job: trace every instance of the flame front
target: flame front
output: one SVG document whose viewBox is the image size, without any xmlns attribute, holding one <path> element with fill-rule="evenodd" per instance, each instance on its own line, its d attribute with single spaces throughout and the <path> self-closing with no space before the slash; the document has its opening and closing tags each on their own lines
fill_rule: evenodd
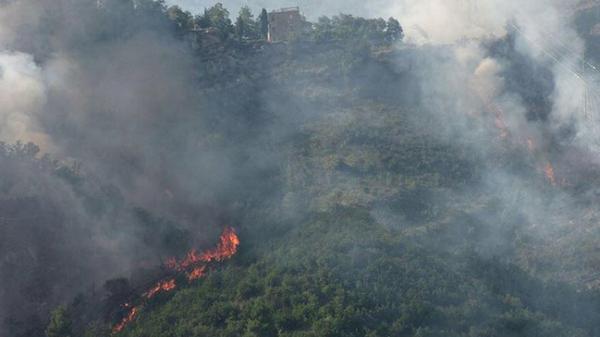
<svg viewBox="0 0 600 337">
<path fill-rule="evenodd" d="M 236 254 L 240 241 L 238 236 L 232 228 L 226 228 L 220 237 L 220 241 L 216 248 L 200 253 L 195 249 L 193 249 L 187 254 L 185 259 L 179 263 L 175 260 L 171 259 L 167 261 L 166 266 L 167 268 L 179 271 L 183 271 L 202 263 L 208 263 L 214 261 L 221 262 L 230 258 Z"/>
<path fill-rule="evenodd" d="M 175 279 L 169 279 L 171 280 L 158 282 L 156 286 L 148 291 L 143 295 L 148 299 L 150 299 L 160 292 L 168 292 L 175 289 L 176 287 Z"/>
<path fill-rule="evenodd" d="M 206 251 L 202 256 L 202 261 L 207 262 L 216 261 L 221 262 L 230 258 L 236 254 L 240 241 L 235 231 L 231 228 L 227 228 L 223 233 L 220 238 L 220 242 L 215 249 Z"/>
<path fill-rule="evenodd" d="M 119 323 L 113 327 L 113 333 L 117 333 L 121 331 L 131 322 L 135 319 L 139 312 L 139 311 L 138 307 L 133 306 L 130 310 L 128 314 Z M 126 304 L 125 307 L 131 306 L 130 304 Z"/>
<path fill-rule="evenodd" d="M 206 273 L 208 263 L 213 262 L 221 262 L 231 258 L 237 253 L 240 241 L 234 229 L 229 227 L 224 230 L 221 236 L 216 248 L 207 250 L 200 254 L 196 249 L 192 249 L 180 263 L 176 258 L 169 258 L 164 265 L 170 270 L 181 273 L 185 273 L 189 282 L 202 278 Z M 176 278 L 165 279 L 158 282 L 151 288 L 142 295 L 143 300 L 148 300 L 163 292 L 169 292 L 177 288 Z M 141 305 L 137 306 L 128 303 L 124 305 L 124 308 L 131 308 L 126 316 L 117 324 L 112 329 L 113 334 L 120 332 L 138 316 Z"/>
<path fill-rule="evenodd" d="M 190 282 L 201 278 L 204 276 L 206 270 L 206 266 L 202 265 L 193 269 L 192 272 L 188 273 L 187 277 Z"/>
</svg>

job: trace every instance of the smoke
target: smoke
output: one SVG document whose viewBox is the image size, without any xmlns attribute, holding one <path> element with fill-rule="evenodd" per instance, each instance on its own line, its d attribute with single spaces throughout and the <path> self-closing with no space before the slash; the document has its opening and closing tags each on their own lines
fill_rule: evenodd
<svg viewBox="0 0 600 337">
<path fill-rule="evenodd" d="M 34 142 L 46 149 L 49 147 L 48 138 L 42 131 L 37 123 L 38 118 L 46 99 L 46 90 L 41 69 L 34 62 L 32 56 L 18 52 L 10 53 L 0 53 L 0 104 L 2 108 L 0 112 L 0 139 L 6 142 L 14 142 L 18 140 Z"/>
<path fill-rule="evenodd" d="M 574 127 L 581 146 L 589 146 L 594 142 L 593 133 L 589 131 L 590 119 L 597 117 L 584 116 L 583 111 L 588 110 L 583 96 L 595 87 L 593 80 L 599 76 L 595 69 L 585 65 L 585 44 L 572 24 L 573 14 L 578 1 L 533 1 L 525 3 L 518 1 L 431 1 L 401 1 L 385 7 L 378 13 L 397 16 L 404 25 L 408 41 L 421 45 L 445 46 L 451 57 L 442 65 L 432 65 L 443 69 L 428 74 L 426 82 L 433 87 L 423 87 L 424 92 L 442 91 L 446 98 L 454 97 L 454 101 L 469 102 L 465 108 L 469 110 L 481 110 L 479 105 L 497 107 L 497 115 L 502 112 L 503 123 L 507 123 L 507 130 L 519 135 L 527 128 L 548 128 L 555 131 L 566 126 Z M 516 95 L 513 88 L 507 88 L 504 82 L 513 76 L 509 68 L 515 64 L 504 55 L 493 55 L 480 41 L 503 38 L 514 39 L 513 46 L 515 52 L 531 60 L 536 67 L 550 69 L 553 77 L 549 82 L 554 90 L 548 98 L 552 103 L 549 124 L 534 125 L 523 119 L 523 111 L 528 110 L 522 97 Z M 443 84 L 464 82 L 469 86 Z"/>
<path fill-rule="evenodd" d="M 96 291 L 108 278 L 146 275 L 139 270 L 158 268 L 166 257 L 182 254 L 186 249 L 212 243 L 223 225 L 235 226 L 236 214 L 250 206 L 247 196 L 257 194 L 265 201 L 276 186 L 274 182 L 283 151 L 273 151 L 266 142 L 267 135 L 281 139 L 288 136 L 275 125 L 291 125 L 289 121 L 271 121 L 266 118 L 265 88 L 240 75 L 228 56 L 208 62 L 195 55 L 188 42 L 176 35 L 172 24 L 159 9 L 135 7 L 132 2 L 104 0 L 101 7 L 96 0 L 18 0 L 0 4 L 0 141 L 11 144 L 31 141 L 42 149 L 40 154 L 34 146 L 21 144 L 0 146 L 0 265 L 0 276 L 12 293 L 0 292 L 0 335 L 41 335 L 40 325 L 50 309 L 95 286 Z M 247 71 L 259 73 L 261 64 Z M 18 306 L 23 310 L 3 310 Z"/>
<path fill-rule="evenodd" d="M 15 43 L 19 38 L 19 32 L 24 30 L 28 23 L 34 24 L 38 21 L 39 9 L 35 6 L 21 2 L 0 3 L 0 103 L 2 107 L 0 111 L 0 118 L 2 122 L 0 129 L 0 141 L 7 142 L 14 142 L 18 140 L 34 142 L 45 148 L 49 147 L 48 138 L 43 132 L 37 122 L 43 106 L 46 101 L 46 89 L 44 81 L 43 70 L 36 64 L 32 55 L 17 48 L 13 48 Z"/>
<path fill-rule="evenodd" d="M 188 246 L 209 242 L 221 223 L 216 217 L 221 210 L 213 202 L 228 185 L 228 157 L 216 152 L 203 151 L 207 146 L 201 143 L 210 131 L 203 122 L 207 115 L 198 99 L 193 57 L 186 44 L 173 36 L 167 22 L 124 6 L 117 9 L 123 16 L 109 14 L 96 7 L 96 1 L 53 1 L 24 0 L 0 4 L 0 142 L 33 142 L 59 162 L 37 156 L 35 148 L 18 144 L 0 147 L 0 233 L 0 275 L 9 292 L 0 291 L 0 335 L 42 335 L 43 320 L 53 307 L 112 277 L 129 276 L 132 271 L 159 265 L 165 257 L 177 254 Z M 156 23 L 149 29 L 145 28 L 148 21 Z M 212 151 L 227 150 L 223 147 L 213 147 Z M 74 160 L 82 164 L 68 164 Z"/>
<path fill-rule="evenodd" d="M 311 91 L 335 92 L 338 79 L 315 80 L 316 75 L 260 84 L 261 79 L 273 76 L 259 61 L 248 73 L 260 73 L 259 80 L 246 74 L 237 67 L 235 58 L 224 57 L 206 66 L 181 39 L 174 38 L 168 24 L 148 13 L 134 10 L 118 1 L 107 1 L 103 10 L 90 0 L 22 0 L 0 4 L 0 141 L 31 141 L 56 157 L 81 162 L 81 166 L 41 168 L 39 162 L 24 164 L 7 157 L 0 162 L 4 209 L 19 207 L 42 214 L 47 221 L 28 221 L 26 211 L 11 217 L 20 220 L 17 227 L 1 226 L 0 248 L 15 253 L 0 261 L 1 275 L 12 269 L 29 277 L 7 279 L 6 284 L 46 284 L 51 294 L 27 297 L 28 287 L 13 294 L 0 293 L 0 320 L 9 314 L 1 310 L 28 302 L 18 317 L 42 301 L 49 307 L 38 308 L 41 313 L 97 280 L 126 274 L 142 264 L 156 266 L 165 255 L 176 250 L 155 238 L 168 231 L 177 246 L 185 239 L 201 244 L 216 226 L 230 221 L 235 211 L 248 208 L 249 193 L 267 200 L 269 193 L 279 193 L 300 213 L 301 193 L 277 190 L 278 170 L 286 171 L 286 157 L 294 155 L 280 144 L 296 135 L 293 130 L 317 120 L 338 130 L 357 122 L 370 126 L 386 122 L 346 112 L 345 96 L 309 101 Z M 407 43 L 417 56 L 407 62 L 408 53 L 399 53 L 397 67 L 409 62 L 412 82 L 404 79 L 400 86 L 409 94 L 419 92 L 417 105 L 424 113 L 413 117 L 432 139 L 472 152 L 486 169 L 477 186 L 459 196 L 492 196 L 500 201 L 503 212 L 518 214 L 539 233 L 550 232 L 576 212 L 577 198 L 546 183 L 542 170 L 550 162 L 555 165 L 559 182 L 572 159 L 565 149 L 575 149 L 591 163 L 598 161 L 591 153 L 597 141 L 593 127 L 597 113 L 581 114 L 586 87 L 597 74 L 591 68 L 580 69 L 586 48 L 564 13 L 572 4 L 552 0 L 536 1 L 383 0 L 374 2 L 354 1 L 308 1 L 299 3 L 312 19 L 325 14 L 347 13 L 399 18 L 407 34 Z M 379 79 L 388 72 L 366 68 L 355 80 L 377 94 L 385 91 Z M 532 87 L 551 103 L 537 112 L 528 95 Z M 289 5 L 278 1 L 250 2 L 251 7 L 272 9 Z M 336 184 L 336 177 L 323 173 L 314 185 Z M 502 233 L 505 222 L 479 218 Z M 44 242 L 43 235 L 30 239 L 35 232 L 49 235 L 63 247 Z M 503 245 L 493 234 L 481 242 Z M 528 61 L 535 65 L 524 74 L 519 67 Z M 187 6 L 204 7 L 213 3 L 187 2 Z M 132 211 L 134 207 L 150 210 L 153 215 Z M 80 183 L 81 176 L 90 177 L 91 182 Z M 60 279 L 65 270 L 69 271 L 66 281 Z M 505 254 L 503 248 L 489 254 Z M 33 276 L 45 275 L 42 283 Z M 339 203 L 354 205 L 355 199 Z M 18 243 L 6 249 L 8 241 Z M 35 266 L 31 270 L 18 265 Z"/>
<path fill-rule="evenodd" d="M 421 58 L 412 63 L 411 69 L 419 74 L 420 103 L 430 114 L 430 118 L 414 117 L 425 128 L 433 129 L 433 136 L 447 144 L 460 146 L 476 154 L 484 168 L 480 183 L 463 191 L 454 191 L 452 198 L 460 200 L 475 195 L 484 200 L 494 200 L 496 211 L 477 215 L 478 222 L 492 230 L 479 241 L 481 255 L 502 257 L 531 256 L 546 246 L 562 252 L 570 248 L 585 256 L 585 249 L 575 243 L 585 237 L 585 229 L 590 225 L 582 214 L 597 214 L 597 208 L 589 204 L 595 200 L 593 182 L 598 172 L 598 105 L 596 97 L 598 74 L 595 66 L 586 57 L 585 43 L 574 26 L 573 9 L 578 2 L 540 1 L 401 1 L 377 15 L 399 17 L 408 35 L 408 40 L 422 50 Z M 593 274 L 593 267 L 578 265 L 552 271 L 547 268 L 540 268 L 534 272 L 554 279 L 574 281 L 582 273 Z M 515 236 L 505 234 L 512 225 L 538 241 L 526 248 L 514 246 Z M 545 256 L 532 263 L 555 263 Z M 571 241 L 559 239 L 566 232 L 570 233 Z M 568 268 L 580 270 L 572 273 L 562 273 Z M 528 257 L 525 265 L 536 259 Z"/>
<path fill-rule="evenodd" d="M 567 218 L 577 218 L 581 197 L 558 189 L 548 191 L 544 169 L 550 165 L 555 171 L 557 183 L 580 185 L 576 177 L 586 164 L 573 162 L 573 151 L 586 159 L 578 159 L 595 167 L 598 137 L 596 132 L 598 105 L 590 93 L 596 91 L 594 81 L 598 76 L 596 69 L 585 65 L 585 44 L 573 25 L 574 13 L 579 1 L 561 1 L 555 0 L 519 1 L 410 0 L 370 2 L 340 1 L 297 1 L 290 3 L 275 1 L 251 1 L 247 3 L 254 9 L 265 7 L 269 9 L 297 5 L 313 20 L 319 16 L 346 13 L 363 16 L 398 17 L 406 33 L 406 42 L 419 50 L 415 60 L 404 54 L 398 57 L 398 67 L 408 68 L 417 77 L 420 107 L 428 111 L 430 118 L 414 117 L 424 128 L 431 129 L 431 136 L 448 144 L 457 145 L 479 155 L 487 171 L 477 189 L 477 195 L 497 197 L 508 212 L 522 215 L 528 225 L 534 224 L 541 238 L 542 226 L 547 232 L 565 223 Z M 214 3 L 209 1 L 171 1 L 197 11 Z M 224 2 L 235 13 L 241 2 Z M 511 165 L 501 164 L 502 160 L 510 161 Z M 567 214 L 558 212 L 571 209 Z"/>
<path fill-rule="evenodd" d="M 585 116 L 583 111 L 588 109 L 583 98 L 587 91 L 593 91 L 598 73 L 593 67 L 586 66 L 584 42 L 575 29 L 572 21 L 574 12 L 578 1 L 531 1 L 524 3 L 520 1 L 432 1 L 402 1 L 387 8 L 389 13 L 397 15 L 404 24 L 409 41 L 419 44 L 451 44 L 466 39 L 500 38 L 511 32 L 516 37 L 515 51 L 529 57 L 541 66 L 551 69 L 554 80 L 553 84 L 551 120 L 552 125 L 547 127 L 557 130 L 566 125 L 574 126 L 581 141 L 580 146 L 590 146 L 597 141 L 589 128 L 598 121 L 595 112 L 593 117 Z M 473 87 L 484 102 L 490 102 L 504 93 L 498 87 L 502 78 L 497 75 L 502 73 L 502 60 L 495 60 L 486 55 L 485 51 L 469 48 L 458 47 L 458 62 L 462 65 L 465 58 L 481 65 L 475 67 Z M 513 117 L 520 115 L 511 113 L 522 104 L 516 96 L 509 99 L 505 96 L 501 99 L 513 109 L 503 109 Z M 493 74 L 481 74 L 492 64 L 494 68 Z M 512 125 L 513 128 L 522 128 L 524 125 Z"/>
</svg>

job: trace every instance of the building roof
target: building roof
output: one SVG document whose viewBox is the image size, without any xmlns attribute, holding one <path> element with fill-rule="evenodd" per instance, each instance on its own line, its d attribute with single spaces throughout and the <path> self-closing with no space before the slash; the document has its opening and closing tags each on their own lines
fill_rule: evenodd
<svg viewBox="0 0 600 337">
<path fill-rule="evenodd" d="M 300 12 L 300 8 L 298 7 L 285 7 L 287 8 L 283 8 L 276 10 L 274 10 L 269 13 L 273 14 L 282 13 L 296 12 Z"/>
</svg>

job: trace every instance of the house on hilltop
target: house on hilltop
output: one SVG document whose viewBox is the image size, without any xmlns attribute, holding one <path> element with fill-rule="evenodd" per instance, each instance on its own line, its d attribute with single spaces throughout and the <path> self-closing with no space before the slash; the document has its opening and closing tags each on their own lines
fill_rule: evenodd
<svg viewBox="0 0 600 337">
<path fill-rule="evenodd" d="M 273 11 L 268 14 L 268 20 L 269 24 L 268 29 L 268 42 L 277 42 L 289 40 L 289 39 L 305 30 L 308 24 L 305 18 L 301 13 L 299 7 L 291 7 L 289 8 L 285 8 Z"/>
</svg>

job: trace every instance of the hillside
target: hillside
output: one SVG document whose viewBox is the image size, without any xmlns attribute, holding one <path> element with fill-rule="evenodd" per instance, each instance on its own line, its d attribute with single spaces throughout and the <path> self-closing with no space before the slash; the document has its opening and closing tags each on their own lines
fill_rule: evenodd
<svg viewBox="0 0 600 337">
<path fill-rule="evenodd" d="M 49 143 L 0 142 L 0 280 L 8 286 L 0 292 L 0 334 L 17 337 L 51 337 L 338 336 L 591 337 L 600 335 L 600 263 L 597 246 L 600 239 L 600 161 L 596 160 L 595 111 L 582 117 L 578 90 L 561 92 L 565 83 L 576 90 L 579 82 L 570 78 L 571 55 L 540 60 L 543 53 L 529 50 L 518 26 L 504 35 L 462 40 L 453 45 L 411 45 L 404 42 L 394 19 L 368 19 L 344 15 L 321 19 L 309 30 L 284 42 L 268 43 L 260 30 L 260 21 L 242 13 L 235 24 L 220 4 L 195 17 L 159 1 L 86 3 L 75 11 L 67 0 L 58 11 L 43 11 L 43 26 L 13 28 L 26 37 L 11 42 L 26 56 L 28 87 L 33 87 L 36 68 L 47 87 L 35 129 L 46 133 Z M 595 14 L 586 7 L 576 27 L 588 33 Z M 599 57 L 593 35 L 581 33 L 588 45 L 588 61 Z M 101 22 L 103 30 L 89 29 Z M 52 147 L 61 151 L 42 154 Z"/>
<path fill-rule="evenodd" d="M 585 262 L 582 258 L 594 256 L 586 245 L 574 246 L 566 242 L 581 242 L 595 228 L 590 218 L 590 224 L 585 233 L 560 231 L 538 236 L 535 226 L 517 212 L 507 212 L 507 207 L 520 208 L 481 184 L 492 171 L 509 167 L 530 181 L 532 191 L 551 192 L 553 188 L 524 151 L 507 148 L 509 143 L 494 136 L 493 148 L 503 154 L 489 162 L 482 154 L 448 143 L 430 131 L 444 128 L 422 107 L 415 106 L 413 81 L 419 81 L 419 74 L 395 66 L 398 57 L 415 63 L 424 55 L 422 50 L 408 49 L 378 50 L 358 58 L 353 51 L 335 46 L 286 46 L 286 60 L 269 67 L 264 81 L 273 81 L 275 90 L 264 93 L 273 101 L 288 101 L 284 114 L 293 114 L 298 134 L 286 142 L 289 149 L 278 176 L 285 194 L 258 203 L 239 220 L 242 248 L 236 259 L 190 288 L 160 299 L 146 307 L 139 318 L 123 336 L 514 336 L 596 336 L 599 292 L 585 288 L 595 270 L 593 261 Z M 273 50 L 257 56 L 260 64 L 269 65 Z M 296 48 L 313 48 L 310 54 L 298 53 Z M 370 69 L 366 79 L 359 69 Z"/>
<path fill-rule="evenodd" d="M 282 114 L 295 116 L 298 135 L 285 141 L 289 148 L 277 177 L 285 194 L 253 204 L 239 221 L 242 250 L 233 263 L 213 273 L 191 288 L 166 297 L 145 308 L 138 321 L 123 333 L 127 336 L 167 335 L 198 336 L 384 336 L 391 335 L 528 336 L 535 334 L 557 336 L 596 335 L 597 292 L 581 293 L 594 268 L 587 270 L 580 256 L 593 256 L 585 245 L 564 250 L 553 235 L 580 242 L 585 233 L 549 234 L 540 239 L 519 214 L 507 215 L 505 202 L 482 187 L 472 191 L 496 165 L 508 165 L 516 159 L 535 190 L 553 189 L 526 154 L 509 151 L 489 165 L 477 154 L 449 144 L 429 133 L 439 121 L 427 118 L 425 109 L 418 112 L 412 101 L 419 92 L 392 96 L 385 92 L 401 92 L 419 78 L 389 63 L 397 57 L 411 59 L 418 50 L 405 49 L 376 52 L 356 59 L 352 51 L 326 46 L 306 57 L 290 46 L 283 63 L 279 57 L 262 80 L 274 81 L 265 95 L 275 102 L 286 100 L 287 108 Z M 257 56 L 264 66 L 279 51 L 268 51 Z M 356 68 L 342 69 L 337 61 L 349 58 Z M 358 70 L 367 67 L 372 77 L 366 80 Z M 353 97 L 340 104 L 339 97 Z M 344 81 L 330 81 L 345 75 Z M 499 149 L 507 145 L 498 139 Z M 572 302 L 571 310 L 562 306 Z"/>
</svg>

